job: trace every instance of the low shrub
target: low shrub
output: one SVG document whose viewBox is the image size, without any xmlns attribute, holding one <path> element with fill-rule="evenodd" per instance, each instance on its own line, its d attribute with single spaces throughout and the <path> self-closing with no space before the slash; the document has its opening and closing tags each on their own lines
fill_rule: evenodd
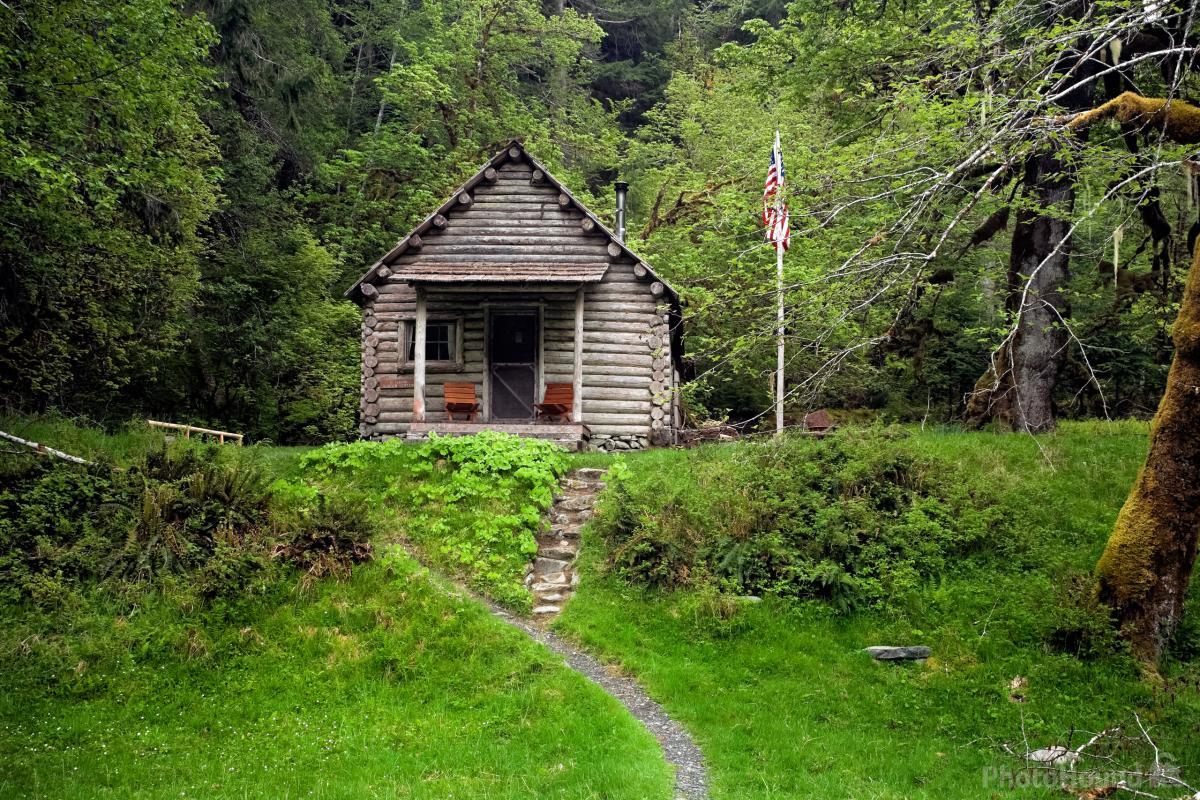
<svg viewBox="0 0 1200 800">
<path fill-rule="evenodd" d="M 250 453 L 195 441 L 159 441 L 126 469 L 100 463 L 87 467 L 28 458 L 8 465 L 0 480 L 0 599 L 12 601 L 30 600 L 42 606 L 62 605 L 86 583 L 153 585 L 173 576 L 187 576 L 187 583 L 201 599 L 243 591 L 257 576 L 267 580 L 272 574 L 272 544 L 277 529 L 282 530 L 272 513 L 272 497 L 267 474 Z"/>
<path fill-rule="evenodd" d="M 609 546 L 611 568 L 628 581 L 667 588 L 693 585 L 710 577 L 735 592 L 825 599 L 841 610 L 899 600 L 923 582 L 982 549 L 1016 548 L 999 507 L 986 494 L 943 463 L 915 452 L 904 433 L 894 429 L 849 430 L 822 440 L 798 436 L 741 445 L 729 451 L 710 450 L 694 458 L 687 473 L 667 475 L 650 468 L 619 465 L 611 471 L 596 528 Z"/>
<path fill-rule="evenodd" d="M 370 539 L 375 527 L 365 503 L 359 498 L 341 498 L 317 493 L 312 504 L 303 508 L 275 548 L 274 555 L 302 569 L 304 586 L 308 587 L 317 579 L 328 577 L 344 578 L 349 576 L 352 565 L 370 560 L 373 551 Z"/>
<path fill-rule="evenodd" d="M 557 481 L 566 469 L 566 453 L 555 444 L 491 431 L 465 437 L 432 437 L 419 445 L 396 440 L 327 445 L 304 455 L 300 463 L 304 483 L 292 482 L 279 490 L 299 495 L 309 491 L 358 493 L 364 506 L 379 510 L 432 560 L 505 605 L 526 608 L 532 599 L 523 585 L 524 567 L 536 552 L 535 536 L 544 510 L 550 506 Z"/>
</svg>

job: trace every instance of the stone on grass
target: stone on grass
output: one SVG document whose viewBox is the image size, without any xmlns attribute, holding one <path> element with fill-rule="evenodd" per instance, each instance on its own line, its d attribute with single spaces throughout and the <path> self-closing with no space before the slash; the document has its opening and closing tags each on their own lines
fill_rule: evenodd
<svg viewBox="0 0 1200 800">
<path fill-rule="evenodd" d="M 912 660 L 919 660 L 928 658 L 932 652 L 928 646 L 872 646 L 864 649 L 873 659 L 881 661 Z"/>
</svg>

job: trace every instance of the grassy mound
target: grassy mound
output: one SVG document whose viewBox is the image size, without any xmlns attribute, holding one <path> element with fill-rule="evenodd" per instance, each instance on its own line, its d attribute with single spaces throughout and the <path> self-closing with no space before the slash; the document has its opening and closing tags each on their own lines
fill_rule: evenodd
<svg viewBox="0 0 1200 800">
<path fill-rule="evenodd" d="M 161 435 L 135 425 L 110 437 L 62 421 L 5 421 L 9 428 L 101 462 L 90 468 L 57 464 L 20 452 L 0 461 L 0 797 L 143 797 L 668 798 L 671 778 L 654 739 L 613 700 L 474 602 L 453 596 L 391 542 L 404 534 L 463 574 L 477 567 L 479 584 L 497 592 L 520 583 L 526 537 L 550 496 L 563 456 L 506 440 L 435 441 L 420 447 L 357 444 L 306 452 L 293 449 L 214 447 L 192 442 L 165 443 Z"/>
<path fill-rule="evenodd" d="M 620 487 L 584 542 L 583 583 L 556 624 L 631 671 L 692 731 L 710 760 L 717 800 L 784 797 L 971 798 L 1065 796 L 1054 778 L 1030 786 L 1022 764 L 1003 749 L 1082 744 L 1090 734 L 1117 724 L 1136 734 L 1135 712 L 1192 784 L 1200 778 L 1200 695 L 1196 640 L 1200 603 L 1195 603 L 1162 687 L 1148 686 L 1075 587 L 1085 585 L 1146 448 L 1146 429 L 1141 423 L 1065 424 L 1059 433 L 1045 437 L 936 431 L 895 439 L 738 445 L 688 451 L 663 451 L 627 456 Z M 814 547 L 852 574 L 871 564 L 868 601 L 848 610 L 809 585 L 749 583 L 736 571 L 722 573 L 720 554 L 741 540 L 781 547 L 779 559 L 761 559 L 780 573 Z M 646 580 L 647 562 L 628 558 L 629 544 L 638 538 L 687 543 L 674 552 L 690 569 L 668 586 Z M 950 535 L 932 535 L 898 548 L 863 548 L 907 530 L 912 509 L 962 502 L 957 517 L 932 515 Z M 860 649 L 876 644 L 928 644 L 934 656 L 924 663 L 897 665 L 872 662 Z M 1145 742 L 1102 752 L 1124 766 L 1154 763 Z M 912 471 L 866 474 L 854 464 L 895 464 L 898 460 L 938 479 L 934 488 L 912 478 Z M 823 517 L 810 496 L 814 486 L 826 487 L 828 504 L 843 505 L 850 485 L 851 510 Z M 631 507 L 638 524 L 626 539 L 616 526 Z M 764 587 L 761 603 L 738 598 L 748 587 Z M 731 535 L 727 519 L 749 519 L 739 538 Z M 766 460 L 779 452 L 804 457 L 805 463 Z M 873 505 L 873 516 L 861 515 L 855 497 Z M 788 513 L 746 515 L 746 510 L 776 508 Z M 706 530 L 701 507 L 715 520 Z M 860 452 L 856 441 L 875 441 Z"/>
</svg>

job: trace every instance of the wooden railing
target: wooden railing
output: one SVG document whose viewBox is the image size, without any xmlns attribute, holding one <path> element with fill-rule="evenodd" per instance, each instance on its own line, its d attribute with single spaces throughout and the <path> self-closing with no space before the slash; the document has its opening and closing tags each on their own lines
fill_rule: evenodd
<svg viewBox="0 0 1200 800">
<path fill-rule="evenodd" d="M 147 420 L 147 424 L 151 426 L 183 432 L 185 438 L 189 438 L 194 433 L 217 437 L 220 444 L 224 444 L 227 438 L 235 440 L 239 447 L 243 444 L 243 434 L 209 429 L 196 426 L 157 421 L 153 420 Z"/>
</svg>

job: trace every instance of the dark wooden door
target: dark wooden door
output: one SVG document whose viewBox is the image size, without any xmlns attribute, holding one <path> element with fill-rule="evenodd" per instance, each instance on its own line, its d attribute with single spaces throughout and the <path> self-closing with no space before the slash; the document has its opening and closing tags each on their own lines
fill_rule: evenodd
<svg viewBox="0 0 1200 800">
<path fill-rule="evenodd" d="M 489 355 L 491 390 L 491 417 L 497 420 L 527 420 L 533 418 L 533 405 L 536 401 L 538 346 L 538 318 L 536 313 L 503 312 L 492 314 L 489 335 Z"/>
</svg>

